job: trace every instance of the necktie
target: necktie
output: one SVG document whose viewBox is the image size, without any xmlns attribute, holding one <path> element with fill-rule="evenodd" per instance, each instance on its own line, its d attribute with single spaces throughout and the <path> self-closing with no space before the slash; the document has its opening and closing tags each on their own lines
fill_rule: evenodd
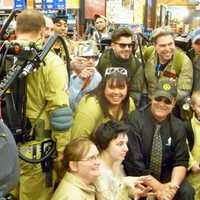
<svg viewBox="0 0 200 200">
<path fill-rule="evenodd" d="M 162 160 L 162 142 L 160 134 L 160 127 L 162 127 L 158 124 L 157 123 L 155 130 L 153 138 L 151 154 L 150 159 L 150 169 L 152 173 L 155 177 L 155 178 L 160 179 L 161 170 Z"/>
</svg>

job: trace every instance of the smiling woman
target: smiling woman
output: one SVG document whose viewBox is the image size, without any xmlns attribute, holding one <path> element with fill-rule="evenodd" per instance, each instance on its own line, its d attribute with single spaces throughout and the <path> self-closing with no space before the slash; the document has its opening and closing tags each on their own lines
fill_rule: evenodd
<svg viewBox="0 0 200 200">
<path fill-rule="evenodd" d="M 91 93 L 85 96 L 80 102 L 76 110 L 72 127 L 71 132 L 71 138 L 76 138 L 82 135 L 90 136 L 96 129 L 100 124 L 112 119 L 118 120 L 118 121 L 126 119 L 129 112 L 135 109 L 134 101 L 129 96 L 129 84 L 126 69 L 122 68 L 108 68 L 105 73 L 105 78 L 100 84 L 98 88 Z"/>
<path fill-rule="evenodd" d="M 95 188 L 93 184 L 94 180 L 99 176 L 99 165 L 100 167 L 99 153 L 96 147 L 88 138 L 80 137 L 70 142 L 66 147 L 64 151 L 63 160 L 62 164 L 63 164 L 64 177 L 59 185 L 52 198 L 52 200 L 81 200 L 85 199 L 90 200 L 95 200 Z"/>
</svg>

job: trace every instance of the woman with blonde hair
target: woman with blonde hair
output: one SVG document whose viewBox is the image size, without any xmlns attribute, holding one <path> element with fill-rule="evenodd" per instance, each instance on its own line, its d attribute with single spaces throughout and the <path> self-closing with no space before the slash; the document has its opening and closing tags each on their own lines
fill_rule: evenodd
<svg viewBox="0 0 200 200">
<path fill-rule="evenodd" d="M 62 163 L 64 172 L 64 176 L 54 194 L 51 200 L 85 200 L 83 199 L 91 200 L 95 200 L 95 186 L 92 184 L 99 175 L 99 165 L 100 167 L 99 153 L 95 145 L 87 138 L 81 137 L 71 141 L 66 147 L 64 151 L 63 159 Z"/>
</svg>

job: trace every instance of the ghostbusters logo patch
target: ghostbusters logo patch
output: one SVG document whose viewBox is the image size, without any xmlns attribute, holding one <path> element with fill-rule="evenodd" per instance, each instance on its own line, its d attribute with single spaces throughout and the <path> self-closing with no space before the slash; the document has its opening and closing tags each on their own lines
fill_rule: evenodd
<svg viewBox="0 0 200 200">
<path fill-rule="evenodd" d="M 163 90 L 168 91 L 171 89 L 171 85 L 167 83 L 163 84 L 162 88 L 163 86 Z"/>
</svg>

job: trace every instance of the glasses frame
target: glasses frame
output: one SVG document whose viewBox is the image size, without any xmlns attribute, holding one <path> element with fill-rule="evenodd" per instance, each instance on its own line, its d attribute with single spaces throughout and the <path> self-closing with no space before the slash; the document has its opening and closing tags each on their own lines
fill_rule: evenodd
<svg viewBox="0 0 200 200">
<path fill-rule="evenodd" d="M 99 56 L 97 55 L 93 55 L 95 56 L 80 56 L 81 58 L 92 59 L 96 61 L 97 59 L 98 61 Z"/>
<path fill-rule="evenodd" d="M 94 155 L 89 157 L 85 159 L 79 160 L 79 162 L 92 161 L 93 162 L 99 159 L 100 158 L 100 154 L 96 155 Z"/>
<path fill-rule="evenodd" d="M 131 48 L 133 48 L 133 43 L 123 43 L 115 42 L 115 44 L 117 44 L 121 49 L 125 49 L 128 45 L 129 50 Z"/>
</svg>

